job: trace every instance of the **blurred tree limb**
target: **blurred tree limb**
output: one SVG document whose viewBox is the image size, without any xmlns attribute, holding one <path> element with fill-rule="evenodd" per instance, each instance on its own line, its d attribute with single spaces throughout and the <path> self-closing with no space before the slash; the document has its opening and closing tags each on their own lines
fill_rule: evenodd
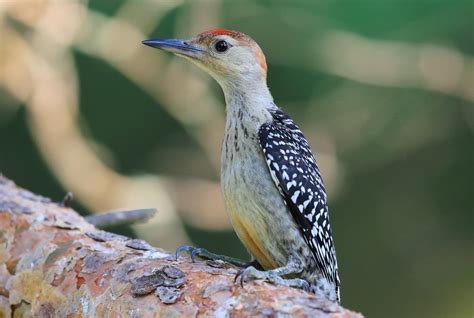
<svg viewBox="0 0 474 318">
<path fill-rule="evenodd" d="M 243 289 L 232 281 L 237 271 L 235 267 L 221 263 L 191 262 L 187 259 L 177 262 L 168 252 L 151 246 L 145 242 L 98 230 L 78 215 L 75 211 L 18 187 L 6 178 L 0 176 L 0 227 L 2 231 L 0 250 L 0 316 L 75 317 L 121 316 L 126 317 L 186 317 L 200 315 L 204 316 L 235 317 L 287 315 L 299 317 L 362 317 L 358 314 L 347 310 L 336 304 L 302 291 L 282 286 L 274 286 L 260 281 L 247 283 Z"/>
<path fill-rule="evenodd" d="M 144 222 L 148 220 L 156 214 L 156 209 L 135 209 L 133 210 L 116 211 L 112 211 L 86 216 L 85 218 L 88 222 L 99 228 L 102 228 L 110 226 L 124 225 L 128 225 L 133 224 L 139 222 Z"/>
</svg>

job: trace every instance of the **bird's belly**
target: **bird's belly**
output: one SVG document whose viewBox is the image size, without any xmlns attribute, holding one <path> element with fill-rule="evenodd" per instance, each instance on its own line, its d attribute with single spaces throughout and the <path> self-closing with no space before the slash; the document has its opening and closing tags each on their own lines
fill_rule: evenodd
<svg viewBox="0 0 474 318">
<path fill-rule="evenodd" d="M 271 239 L 266 227 L 266 217 L 260 212 L 258 207 L 254 206 L 246 205 L 234 201 L 226 204 L 229 215 L 234 228 L 239 238 L 251 255 L 266 269 L 276 268 L 276 267 L 281 266 L 274 255 L 277 248 L 272 248 L 270 243 Z"/>
<path fill-rule="evenodd" d="M 222 189 L 226 208 L 234 228 L 239 238 L 252 256 L 266 269 L 270 269 L 286 265 L 288 257 L 288 252 L 285 247 L 285 243 L 280 240 L 284 231 L 295 230 L 295 224 L 287 210 L 282 198 L 269 174 L 267 165 L 262 158 L 250 155 L 246 157 L 234 158 L 233 162 L 225 166 L 222 172 Z"/>
</svg>

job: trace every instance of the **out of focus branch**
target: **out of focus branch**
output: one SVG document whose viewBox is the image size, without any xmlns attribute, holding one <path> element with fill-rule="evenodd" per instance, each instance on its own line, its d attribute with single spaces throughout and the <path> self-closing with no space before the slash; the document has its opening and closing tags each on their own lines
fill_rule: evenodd
<svg viewBox="0 0 474 318">
<path fill-rule="evenodd" d="M 97 227 L 101 228 L 110 226 L 114 226 L 128 224 L 132 224 L 138 222 L 144 222 L 148 220 L 155 215 L 157 209 L 134 209 L 136 210 L 113 211 L 86 216 L 85 219 L 90 223 Z"/>
<path fill-rule="evenodd" d="M 159 313 L 159 317 L 187 317 L 199 315 L 211 317 L 287 316 L 298 317 L 357 317 L 361 316 L 315 295 L 291 288 L 271 285 L 261 281 L 247 283 L 243 288 L 235 284 L 233 279 L 237 272 L 235 267 L 222 263 L 190 262 L 187 258 L 177 262 L 168 252 L 151 246 L 145 242 L 98 230 L 71 209 L 18 187 L 12 182 L 0 176 L 0 227 L 2 231 L 0 250 L 0 317 L 16 316 L 55 317 L 77 316 L 88 317 L 119 316 L 124 317 L 152 317 Z"/>
<path fill-rule="evenodd" d="M 470 101 L 474 101 L 474 93 L 472 89 L 474 85 L 474 59 L 468 55 L 464 55 L 456 49 L 427 43 L 417 44 L 412 43 L 370 39 L 353 33 L 333 30 L 326 33 L 318 39 L 317 53 L 318 60 L 314 63 L 318 68 L 330 73 L 356 81 L 379 86 L 413 87 L 447 94 Z"/>
</svg>

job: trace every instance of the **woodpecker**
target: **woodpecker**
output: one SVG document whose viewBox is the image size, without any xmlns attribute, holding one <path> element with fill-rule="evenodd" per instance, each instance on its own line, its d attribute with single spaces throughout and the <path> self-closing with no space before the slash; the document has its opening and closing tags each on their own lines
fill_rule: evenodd
<svg viewBox="0 0 474 318">
<path fill-rule="evenodd" d="M 226 126 L 221 152 L 221 185 L 225 206 L 237 235 L 254 260 L 248 264 L 222 255 L 216 255 L 204 249 L 182 247 L 177 250 L 177 256 L 184 250 L 190 252 L 192 259 L 196 255 L 213 259 L 222 259 L 241 266 L 249 265 L 240 272 L 241 283 L 247 279 L 262 279 L 275 283 L 307 289 L 332 301 L 340 302 L 340 284 L 336 255 L 328 213 L 327 197 L 322 178 L 314 156 L 306 139 L 294 121 L 275 104 L 267 85 L 267 64 L 263 52 L 254 40 L 241 32 L 221 29 L 206 31 L 188 40 L 174 39 L 146 40 L 144 44 L 186 58 L 211 75 L 222 86 L 226 103 Z"/>
</svg>

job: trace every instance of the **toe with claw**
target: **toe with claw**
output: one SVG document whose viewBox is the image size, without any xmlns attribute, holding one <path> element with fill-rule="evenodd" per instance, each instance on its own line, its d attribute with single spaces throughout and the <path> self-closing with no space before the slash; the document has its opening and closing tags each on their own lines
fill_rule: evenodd
<svg viewBox="0 0 474 318">
<path fill-rule="evenodd" d="M 195 262 L 196 256 L 205 259 L 217 261 L 218 260 L 226 262 L 234 265 L 240 267 L 246 267 L 251 264 L 257 265 L 259 263 L 245 261 L 231 257 L 223 255 L 216 254 L 209 251 L 203 248 L 197 248 L 189 246 L 180 246 L 176 251 L 175 256 L 178 261 L 179 255 L 183 252 L 187 252 L 190 256 L 192 261 Z"/>
<path fill-rule="evenodd" d="M 180 255 L 184 252 L 188 253 L 189 254 L 192 261 L 193 262 L 195 262 L 196 256 L 204 258 L 213 259 L 209 257 L 205 257 L 209 254 L 213 254 L 202 248 L 197 248 L 190 246 L 181 246 L 176 250 L 175 255 L 176 260 L 178 260 Z"/>
<path fill-rule="evenodd" d="M 242 288 L 244 283 L 244 282 L 253 279 L 259 279 L 264 280 L 277 285 L 282 285 L 302 289 L 306 291 L 310 291 L 310 285 L 306 280 L 298 278 L 289 279 L 283 278 L 276 270 L 262 271 L 258 270 L 252 266 L 248 267 L 240 270 L 235 277 L 234 281 L 237 282 L 238 280 Z"/>
</svg>

